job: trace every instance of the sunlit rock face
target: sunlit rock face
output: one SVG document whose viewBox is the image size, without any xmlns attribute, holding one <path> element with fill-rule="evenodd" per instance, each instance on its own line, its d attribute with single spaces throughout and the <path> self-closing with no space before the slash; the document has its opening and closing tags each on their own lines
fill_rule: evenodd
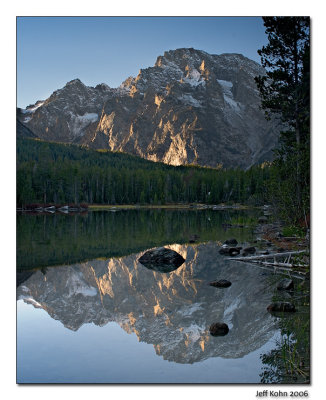
<svg viewBox="0 0 326 400">
<path fill-rule="evenodd" d="M 94 88 L 85 87 L 78 79 L 69 83 L 44 102 L 39 102 L 25 110 L 21 121 L 37 135 L 44 139 L 80 143 L 96 148 L 100 148 L 131 153 L 153 161 L 162 161 L 171 165 L 194 164 L 206 166 L 242 167 L 246 168 L 256 163 L 271 159 L 280 129 L 275 121 L 266 122 L 263 112 L 259 109 L 260 99 L 254 80 L 255 76 L 264 75 L 264 69 L 257 63 L 239 54 L 212 55 L 200 50 L 182 48 L 169 51 L 158 57 L 154 67 L 141 69 L 137 77 L 130 77 L 114 90 L 104 85 Z"/>
<path fill-rule="evenodd" d="M 113 321 L 119 324 L 126 332 L 137 335 L 139 341 L 153 344 L 157 354 L 167 360 L 182 363 L 193 363 L 212 357 L 236 358 L 241 357 L 261 347 L 275 332 L 275 319 L 265 310 L 271 299 L 268 278 L 255 266 L 226 261 L 218 252 L 218 246 L 214 243 L 197 245 L 175 245 L 167 246 L 183 256 L 187 261 L 175 271 L 168 273 L 162 273 L 145 268 L 137 260 L 143 253 L 117 259 L 95 260 L 76 265 L 48 268 L 45 275 L 41 272 L 36 272 L 19 286 L 17 293 L 19 298 L 35 307 L 42 308 L 53 318 L 62 322 L 66 328 L 76 331 L 85 323 L 92 323 L 101 326 Z M 209 326 L 215 322 L 225 322 L 231 329 L 225 337 L 214 337 L 209 334 Z M 233 283 L 229 288 L 220 289 L 209 286 L 211 279 L 229 279 Z"/>
</svg>

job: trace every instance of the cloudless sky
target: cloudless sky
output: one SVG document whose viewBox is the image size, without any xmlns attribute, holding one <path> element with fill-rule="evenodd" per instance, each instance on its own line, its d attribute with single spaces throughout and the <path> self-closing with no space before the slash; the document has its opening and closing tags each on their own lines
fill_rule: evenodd
<svg viewBox="0 0 326 400">
<path fill-rule="evenodd" d="M 48 97 L 53 91 L 62 87 L 70 80 L 77 78 L 90 87 L 104 82 L 112 87 L 118 87 L 128 76 L 136 76 L 141 68 L 153 66 L 157 57 L 165 51 L 182 47 L 192 47 L 212 54 L 231 53 L 240 53 L 260 63 L 257 50 L 267 43 L 267 39 L 261 17 L 256 17 L 17 17 L 17 106 L 22 108 Z"/>
</svg>

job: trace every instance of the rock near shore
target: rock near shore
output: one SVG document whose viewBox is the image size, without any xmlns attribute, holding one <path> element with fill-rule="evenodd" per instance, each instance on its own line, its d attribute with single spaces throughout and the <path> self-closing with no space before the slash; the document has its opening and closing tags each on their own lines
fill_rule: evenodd
<svg viewBox="0 0 326 400">
<path fill-rule="evenodd" d="M 227 239 L 224 243 L 224 245 L 233 246 L 237 246 L 238 242 L 235 238 L 229 238 L 231 239 Z"/>
<path fill-rule="evenodd" d="M 277 303 L 273 303 L 268 306 L 267 309 L 270 312 L 294 312 L 296 311 L 295 307 L 292 303 L 284 302 L 275 302 Z"/>
</svg>

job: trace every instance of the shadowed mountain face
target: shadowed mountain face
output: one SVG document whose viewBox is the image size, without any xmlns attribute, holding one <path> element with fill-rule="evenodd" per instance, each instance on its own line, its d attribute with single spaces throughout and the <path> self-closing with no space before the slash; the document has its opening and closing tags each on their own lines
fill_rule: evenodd
<svg viewBox="0 0 326 400">
<path fill-rule="evenodd" d="M 19 121 L 19 119 L 17 119 L 16 122 L 16 130 L 17 138 L 36 138 L 37 136 L 28 128 Z"/>
<path fill-rule="evenodd" d="M 225 260 L 218 252 L 219 247 L 214 241 L 207 244 L 193 245 L 175 245 L 167 246 L 185 258 L 186 262 L 173 272 L 165 273 L 149 270 L 137 261 L 144 252 L 121 258 L 89 261 L 84 263 L 47 269 L 46 273 L 37 271 L 20 285 L 17 290 L 17 297 L 34 306 L 44 309 L 51 317 L 62 322 L 65 327 L 75 332 L 84 324 L 89 323 L 102 326 L 114 320 L 127 332 L 138 336 L 139 341 L 153 344 L 157 354 L 170 361 L 190 364 L 212 357 L 239 358 L 259 348 L 270 339 L 275 331 L 275 319 L 265 310 L 271 299 L 271 291 L 268 287 L 267 277 L 256 267 Z M 211 337 L 208 328 L 214 322 L 226 322 L 231 330 L 225 337 Z M 229 279 L 233 284 L 228 288 L 220 289 L 209 286 L 209 282 L 215 279 Z"/>
<path fill-rule="evenodd" d="M 53 93 L 47 100 L 38 102 L 19 112 L 18 119 L 39 137 L 46 140 L 83 144 L 98 149 L 106 149 L 134 154 L 153 161 L 160 161 L 174 165 L 195 164 L 214 167 L 218 166 L 247 168 L 256 163 L 272 159 L 272 150 L 277 142 L 279 129 L 275 121 L 266 122 L 263 112 L 259 109 L 260 99 L 253 77 L 265 74 L 263 68 L 257 63 L 239 54 L 212 55 L 200 50 L 184 48 L 166 52 L 158 57 L 154 67 L 141 69 L 136 78 L 131 77 L 124 81 L 119 88 L 113 89 L 103 84 L 94 87 L 87 87 L 78 79 L 71 81 L 63 88 Z"/>
</svg>

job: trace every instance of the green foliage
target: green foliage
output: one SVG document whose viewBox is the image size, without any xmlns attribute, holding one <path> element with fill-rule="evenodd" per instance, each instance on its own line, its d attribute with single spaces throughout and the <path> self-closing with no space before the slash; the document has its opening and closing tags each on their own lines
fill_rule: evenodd
<svg viewBox="0 0 326 400">
<path fill-rule="evenodd" d="M 308 220 L 310 204 L 310 35 L 310 21 L 308 17 L 264 17 L 263 19 L 269 43 L 257 52 L 261 55 L 262 64 L 267 70 L 266 76 L 255 77 L 262 99 L 262 106 L 265 110 L 268 118 L 274 116 L 281 119 L 284 128 L 280 135 L 279 147 L 275 153 L 276 157 L 271 173 L 271 180 L 268 186 L 269 197 L 279 211 L 284 220 L 289 224 L 302 225 L 308 226 Z"/>
<path fill-rule="evenodd" d="M 305 236 L 305 230 L 297 226 L 295 226 L 291 225 L 293 226 L 285 226 L 283 229 L 283 236 L 289 237 L 293 237 L 296 236 L 302 238 Z"/>
<path fill-rule="evenodd" d="M 309 60 L 309 29 L 310 21 L 308 17 L 264 17 L 263 19 L 269 43 L 257 52 L 261 57 L 262 66 L 266 68 L 268 74 L 255 78 L 262 97 L 262 106 L 267 112 L 269 116 L 273 113 L 279 114 L 282 118 L 284 122 L 295 129 L 297 128 L 297 118 L 300 111 L 305 111 L 304 98 L 302 91 L 302 85 L 305 79 L 307 63 Z"/>
<path fill-rule="evenodd" d="M 22 206 L 32 203 L 50 203 L 61 204 L 74 203 L 103 204 L 155 204 L 178 203 L 206 203 L 210 204 L 227 203 L 249 203 L 253 205 L 260 205 L 266 203 L 266 192 L 265 183 L 269 176 L 269 168 L 257 166 L 245 171 L 238 169 L 229 170 L 205 168 L 190 166 L 173 167 L 162 163 L 156 163 L 126 154 L 96 151 L 73 145 L 68 145 L 24 139 L 18 139 L 17 144 L 17 205 Z"/>
<path fill-rule="evenodd" d="M 270 170 L 270 179 L 267 186 L 267 194 L 270 203 L 274 205 L 284 222 L 289 225 L 295 225 L 307 228 L 309 225 L 310 199 L 310 177 L 309 154 L 309 148 L 300 152 L 290 152 L 286 157 L 282 158 L 278 157 L 274 162 Z"/>
</svg>

